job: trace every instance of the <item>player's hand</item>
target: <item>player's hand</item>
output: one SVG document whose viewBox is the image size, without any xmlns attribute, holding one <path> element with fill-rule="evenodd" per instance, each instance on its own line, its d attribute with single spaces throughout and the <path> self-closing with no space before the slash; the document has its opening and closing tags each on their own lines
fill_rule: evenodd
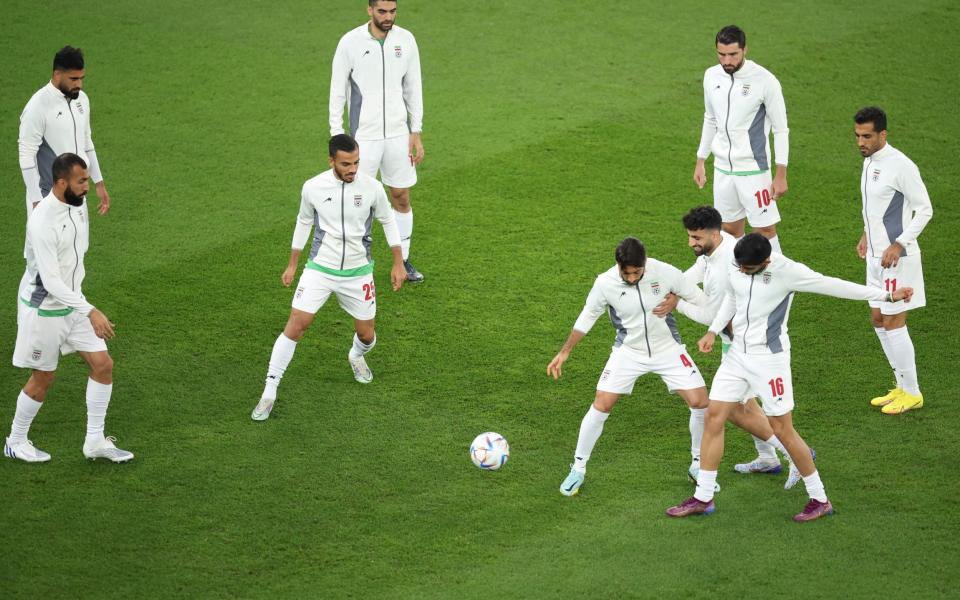
<svg viewBox="0 0 960 600">
<path fill-rule="evenodd" d="M 106 189 L 103 181 L 101 181 L 95 185 L 95 190 L 99 200 L 97 212 L 101 215 L 105 215 L 108 211 L 110 207 L 110 196 Z"/>
<path fill-rule="evenodd" d="M 703 189 L 707 181 L 704 161 L 698 160 L 696 164 L 695 170 L 693 176 L 695 182 L 699 189 Z"/>
<path fill-rule="evenodd" d="M 552 360 L 547 367 L 547 374 L 557 380 L 562 376 L 562 364 L 566 361 L 570 354 L 560 351 Z"/>
<path fill-rule="evenodd" d="M 407 275 L 406 270 L 402 262 L 394 262 L 391 272 L 391 282 L 393 291 L 399 291 L 406 280 Z"/>
<path fill-rule="evenodd" d="M 112 339 L 115 335 L 113 324 L 109 320 L 100 310 L 94 309 L 88 316 L 94 329 L 95 335 L 99 338 L 106 340 Z"/>
<path fill-rule="evenodd" d="M 416 166 L 420 164 L 424 157 L 424 149 L 420 133 L 411 133 L 409 136 L 409 143 L 408 152 L 411 163 L 411 165 Z"/>
<path fill-rule="evenodd" d="M 701 353 L 710 353 L 712 350 L 715 341 L 716 335 L 712 332 L 708 331 L 698 342 L 698 347 Z"/>
<path fill-rule="evenodd" d="M 664 318 L 675 309 L 679 302 L 679 297 L 671 292 L 667 294 L 663 301 L 654 308 L 653 313 L 656 317 Z"/>
<path fill-rule="evenodd" d="M 906 288 L 901 288 L 892 293 L 892 297 L 894 302 L 899 301 L 909 302 L 912 297 L 914 292 L 913 288 L 909 287 L 904 287 Z"/>
<path fill-rule="evenodd" d="M 294 278 L 296 269 L 296 265 L 289 265 L 282 274 L 281 278 L 282 284 L 286 287 L 290 286 Z"/>
<path fill-rule="evenodd" d="M 898 263 L 902 252 L 904 248 L 898 242 L 894 242 L 885 250 L 881 258 L 881 266 L 884 268 L 895 267 Z"/>
<path fill-rule="evenodd" d="M 786 194 L 788 190 L 786 175 L 778 171 L 778 173 L 773 180 L 769 191 L 773 200 L 776 201 Z"/>
<path fill-rule="evenodd" d="M 856 248 L 858 256 L 862 259 L 866 259 L 867 249 L 867 242 L 865 234 L 860 238 Z"/>
</svg>

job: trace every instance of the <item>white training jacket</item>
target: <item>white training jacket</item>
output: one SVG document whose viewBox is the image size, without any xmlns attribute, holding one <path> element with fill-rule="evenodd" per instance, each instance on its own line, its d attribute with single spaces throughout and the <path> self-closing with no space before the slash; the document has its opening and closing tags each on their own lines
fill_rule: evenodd
<svg viewBox="0 0 960 600">
<path fill-rule="evenodd" d="M 357 141 L 380 140 L 422 131 L 423 105 L 420 61 L 417 43 L 412 33 L 395 25 L 390 29 L 382 43 L 370 34 L 367 23 L 350 31 L 341 38 L 335 53 L 332 66 L 329 106 L 330 136 L 344 133 L 343 122 L 343 107 L 348 103 L 349 131 Z"/>
<path fill-rule="evenodd" d="M 862 212 L 869 256 L 879 258 L 892 243 L 897 242 L 902 246 L 901 256 L 921 254 L 917 239 L 933 215 L 932 205 L 927 191 L 916 165 L 900 151 L 887 143 L 883 148 L 864 159 L 861 181 Z"/>
<path fill-rule="evenodd" d="M 300 208 L 293 237 L 292 249 L 303 250 L 313 226 L 314 234 L 307 267 L 336 276 L 357 276 L 372 272 L 372 226 L 374 218 L 380 222 L 389 246 L 400 246 L 401 242 L 393 211 L 382 185 L 375 179 L 361 172 L 357 173 L 353 182 L 347 183 L 337 178 L 332 168 L 306 181 L 302 188 Z"/>
<path fill-rule="evenodd" d="M 709 328 L 715 334 L 721 331 L 732 318 L 734 335 L 733 346 L 749 354 L 773 354 L 789 351 L 790 345 L 787 322 L 794 292 L 811 292 L 843 299 L 884 301 L 888 299 L 888 294 L 879 288 L 870 287 L 823 275 L 778 253 L 771 253 L 771 261 L 762 272 L 751 275 L 743 274 L 733 262 L 727 266 L 727 290 L 723 304 Z"/>
<path fill-rule="evenodd" d="M 727 74 L 719 64 L 706 70 L 703 83 L 705 111 L 701 138 L 696 157 L 705 160 L 713 153 L 715 169 L 726 174 L 743 175 L 755 174 L 769 170 L 771 166 L 769 135 L 773 131 L 776 164 L 786 166 L 788 162 L 789 134 L 785 104 L 780 83 L 767 69 L 749 60 L 745 60 L 743 66 L 733 74 Z"/>
<path fill-rule="evenodd" d="M 19 149 L 19 161 L 26 188 L 26 197 L 28 209 L 51 191 L 53 183 L 52 174 L 52 163 L 57 156 L 67 152 L 76 154 L 86 161 L 91 180 L 96 184 L 103 179 L 95 153 L 90 122 L 90 104 L 87 96 L 82 90 L 75 101 L 67 97 L 50 82 L 34 94 L 26 105 L 21 115 L 18 143 Z"/>
<path fill-rule="evenodd" d="M 21 283 L 19 293 L 21 302 L 45 316 L 63 316 L 75 310 L 82 315 L 87 316 L 94 308 L 84 297 L 81 287 L 85 274 L 83 259 L 89 245 L 88 207 L 85 199 L 81 206 L 72 206 L 57 199 L 53 194 L 49 194 L 30 212 L 27 227 L 26 252 L 27 272 Z"/>
<path fill-rule="evenodd" d="M 573 328 L 587 334 L 605 309 L 617 333 L 613 347 L 624 345 L 652 356 L 658 353 L 672 351 L 681 340 L 673 314 L 661 319 L 651 313 L 669 292 L 697 305 L 706 303 L 706 297 L 697 285 L 687 279 L 680 270 L 666 263 L 647 257 L 644 275 L 636 285 L 624 283 L 617 265 L 598 276 L 588 295 L 585 305 Z"/>
<path fill-rule="evenodd" d="M 709 326 L 722 306 L 727 288 L 727 278 L 728 268 L 734 261 L 734 249 L 737 239 L 725 232 L 721 231 L 721 243 L 716 247 L 711 255 L 702 254 L 684 274 L 687 279 L 694 283 L 702 283 L 704 292 L 707 297 L 706 304 L 699 306 L 681 299 L 677 306 L 678 312 L 698 323 Z"/>
</svg>

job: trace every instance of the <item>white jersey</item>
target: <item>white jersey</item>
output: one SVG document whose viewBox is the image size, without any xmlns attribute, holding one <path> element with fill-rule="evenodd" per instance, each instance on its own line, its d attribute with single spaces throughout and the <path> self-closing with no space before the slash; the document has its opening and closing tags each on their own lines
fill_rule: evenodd
<svg viewBox="0 0 960 600">
<path fill-rule="evenodd" d="M 616 265 L 598 276 L 587 298 L 586 303 L 574 326 L 575 330 L 588 333 L 601 314 L 606 310 L 617 332 L 614 347 L 625 345 L 651 357 L 658 353 L 673 351 L 681 341 L 676 322 L 672 315 L 662 318 L 653 315 L 652 311 L 669 292 L 696 304 L 704 304 L 707 298 L 696 285 L 685 278 L 682 272 L 673 266 L 651 258 L 647 258 L 643 276 L 637 284 L 631 285 L 624 282 Z"/>
<path fill-rule="evenodd" d="M 81 206 L 72 206 L 57 199 L 52 193 L 43 198 L 30 214 L 27 227 L 26 253 L 27 272 L 21 283 L 19 294 L 22 303 L 47 315 L 55 316 L 68 314 L 74 311 L 82 315 L 88 315 L 94 308 L 84 297 L 81 288 L 85 275 L 83 259 L 89 245 L 88 207 L 85 199 Z"/>
<path fill-rule="evenodd" d="M 706 305 L 699 306 L 683 300 L 678 301 L 677 309 L 680 313 L 698 323 L 709 326 L 722 305 L 727 289 L 727 278 L 728 268 L 734 261 L 734 249 L 737 239 L 725 232 L 721 231 L 721 242 L 714 250 L 711 255 L 701 254 L 692 266 L 683 274 L 694 283 L 702 283 L 704 292 L 707 297 Z"/>
<path fill-rule="evenodd" d="M 717 334 L 733 319 L 733 347 L 749 354 L 776 354 L 790 350 L 787 322 L 794 292 L 811 292 L 845 299 L 860 300 L 884 300 L 888 295 L 879 288 L 868 287 L 817 273 L 808 267 L 777 253 L 772 253 L 770 262 L 762 272 L 753 275 L 743 274 L 733 262 L 727 266 L 727 291 L 722 305 L 709 329 Z"/>
<path fill-rule="evenodd" d="M 90 122 L 90 106 L 88 96 L 82 90 L 76 100 L 68 99 L 53 83 L 48 83 L 34 94 L 26 105 L 21 115 L 18 141 L 20 166 L 24 177 L 28 205 L 39 202 L 53 187 L 52 164 L 56 157 L 67 152 L 77 154 L 87 163 L 90 176 L 95 184 L 102 180 L 95 153 Z"/>
<path fill-rule="evenodd" d="M 347 183 L 337 178 L 332 169 L 311 178 L 303 185 L 299 212 L 292 245 L 293 249 L 301 249 L 305 246 L 312 225 L 314 233 L 307 267 L 338 276 L 358 276 L 372 271 L 372 226 L 374 218 L 380 222 L 389 246 L 400 246 L 400 238 L 393 211 L 382 185 L 375 179 L 358 171 L 353 182 Z"/>
<path fill-rule="evenodd" d="M 701 139 L 697 157 L 704 160 L 713 152 L 715 169 L 727 174 L 742 175 L 759 173 L 771 169 L 769 134 L 773 131 L 776 164 L 786 166 L 788 160 L 789 134 L 785 104 L 780 83 L 772 73 L 750 60 L 745 60 L 743 66 L 733 74 L 727 74 L 719 64 L 706 70 L 703 83 L 705 110 Z"/>
<path fill-rule="evenodd" d="M 869 256 L 879 258 L 892 243 L 897 242 L 904 248 L 900 256 L 920 254 L 917 238 L 932 217 L 933 211 L 929 196 L 916 165 L 900 151 L 887 143 L 883 148 L 864 159 L 860 188 L 862 199 L 862 212 Z"/>
<path fill-rule="evenodd" d="M 329 103 L 330 136 L 344 133 L 343 112 L 345 103 L 349 104 L 348 112 L 351 135 L 358 141 L 381 140 L 421 132 L 423 115 L 422 85 L 418 46 L 412 33 L 394 24 L 382 42 L 371 35 L 367 23 L 345 34 L 339 42 L 333 59 Z"/>
</svg>

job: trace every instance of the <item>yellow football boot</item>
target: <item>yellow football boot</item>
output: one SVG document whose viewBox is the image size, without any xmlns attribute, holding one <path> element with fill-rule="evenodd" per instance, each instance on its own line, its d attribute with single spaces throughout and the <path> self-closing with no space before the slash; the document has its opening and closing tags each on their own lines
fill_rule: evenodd
<svg viewBox="0 0 960 600">
<path fill-rule="evenodd" d="M 893 401 L 883 407 L 881 411 L 885 414 L 896 415 L 912 410 L 918 409 L 923 406 L 923 398 L 921 394 L 913 395 L 903 390 L 900 390 L 900 395 Z"/>
<path fill-rule="evenodd" d="M 889 404 L 898 398 L 903 392 L 902 388 L 896 387 L 888 392 L 887 394 L 871 399 L 870 404 L 876 407 L 882 407 Z"/>
</svg>

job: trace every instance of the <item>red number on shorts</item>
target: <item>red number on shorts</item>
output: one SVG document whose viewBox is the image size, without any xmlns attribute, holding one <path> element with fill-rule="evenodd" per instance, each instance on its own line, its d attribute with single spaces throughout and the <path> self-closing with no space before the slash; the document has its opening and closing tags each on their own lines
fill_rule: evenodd
<svg viewBox="0 0 960 600">
<path fill-rule="evenodd" d="M 775 396 L 781 396 L 785 393 L 785 389 L 782 376 L 777 378 L 772 379 L 768 382 L 771 387 L 772 394 Z"/>
<path fill-rule="evenodd" d="M 680 356 L 681 362 L 683 366 L 689 368 L 693 368 L 693 364 L 685 354 L 681 354 Z"/>
<path fill-rule="evenodd" d="M 884 279 L 885 283 L 885 288 L 887 292 L 895 292 L 897 288 L 897 279 Z"/>
<path fill-rule="evenodd" d="M 368 301 L 372 300 L 375 296 L 375 292 L 374 283 L 372 282 L 368 284 L 363 284 L 362 288 L 365 293 L 364 301 Z"/>
<path fill-rule="evenodd" d="M 758 204 L 758 208 L 762 208 L 765 206 L 769 206 L 771 201 L 769 190 L 765 188 L 765 189 L 755 192 L 755 196 L 757 200 Z"/>
</svg>

